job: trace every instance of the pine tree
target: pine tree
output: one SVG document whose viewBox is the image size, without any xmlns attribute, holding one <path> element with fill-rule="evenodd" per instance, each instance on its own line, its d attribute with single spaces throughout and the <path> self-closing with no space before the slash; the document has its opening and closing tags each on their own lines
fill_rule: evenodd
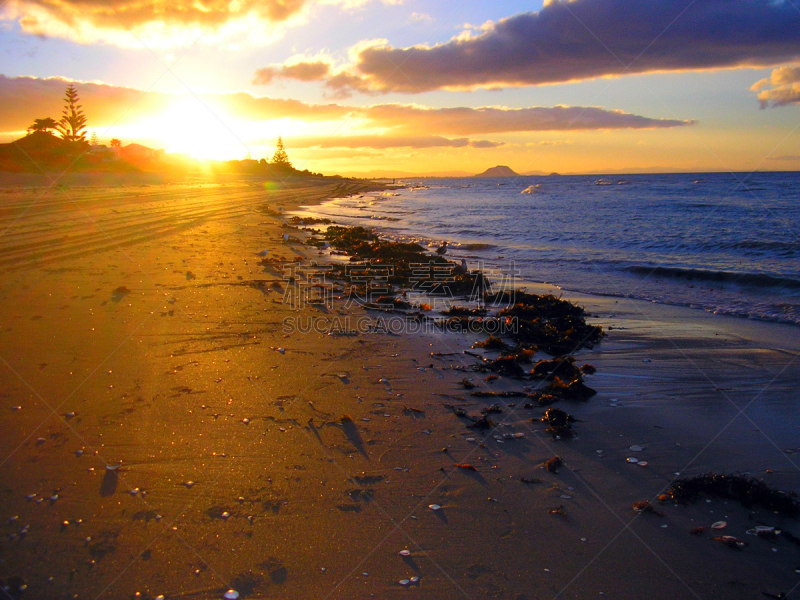
<svg viewBox="0 0 800 600">
<path fill-rule="evenodd" d="M 92 132 L 92 134 L 90 138 L 90 145 L 95 146 L 99 145 L 98 138 L 96 132 Z"/>
<path fill-rule="evenodd" d="M 282 137 L 279 135 L 276 146 L 276 150 L 272 159 L 272 165 L 283 170 L 291 170 L 293 167 L 284 148 Z"/>
<path fill-rule="evenodd" d="M 85 125 L 87 120 L 82 111 L 82 106 L 77 104 L 79 98 L 76 90 L 71 83 L 67 89 L 64 97 L 65 103 L 61 118 L 57 127 L 61 135 L 62 139 L 72 142 L 80 141 L 85 143 L 86 130 Z"/>
</svg>

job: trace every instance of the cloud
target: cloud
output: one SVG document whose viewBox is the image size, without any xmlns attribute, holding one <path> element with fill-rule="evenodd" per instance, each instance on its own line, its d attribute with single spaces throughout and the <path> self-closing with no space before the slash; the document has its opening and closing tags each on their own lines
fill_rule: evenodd
<svg viewBox="0 0 800 600">
<path fill-rule="evenodd" d="M 786 106 L 792 104 L 800 104 L 800 66 L 783 66 L 774 70 L 769 78 L 762 79 L 752 86 L 750 90 L 758 92 L 758 99 L 762 108 Z"/>
<path fill-rule="evenodd" d="M 497 147 L 501 142 L 473 140 L 473 136 L 529 132 L 619 129 L 658 129 L 693 125 L 694 121 L 655 119 L 600 107 L 561 106 L 520 108 L 482 107 L 429 108 L 417 105 L 385 104 L 357 107 L 337 103 L 311 104 L 296 100 L 254 96 L 245 92 L 202 94 L 198 96 L 151 92 L 94 82 L 75 82 L 91 128 L 146 122 L 154 116 L 175 107 L 178 102 L 201 102 L 223 120 L 230 119 L 253 122 L 284 119 L 312 122 L 341 121 L 349 116 L 348 131 L 356 130 L 370 135 L 333 140 L 326 143 L 346 143 L 348 148 L 361 141 L 371 148 L 404 147 Z M 0 74 L 0 131 L 23 131 L 37 118 L 60 117 L 64 89 L 73 81 L 61 78 L 7 77 Z"/>
<path fill-rule="evenodd" d="M 365 135 L 361 136 L 347 135 L 348 136 L 310 137 L 293 138 L 291 146 L 295 148 L 370 148 L 375 149 L 408 148 L 420 149 L 427 148 L 463 148 L 467 147 L 478 148 L 495 148 L 505 144 L 487 140 L 472 140 L 465 138 L 451 139 L 439 136 L 419 136 L 409 137 L 397 136 Z"/>
<path fill-rule="evenodd" d="M 540 11 L 520 14 L 476 28 L 471 28 L 447 42 L 434 46 L 392 47 L 388 43 L 371 45 L 358 49 L 348 68 L 351 76 L 361 80 L 351 88 L 356 91 L 397 92 L 415 93 L 443 89 L 541 85 L 637 73 L 765 66 L 787 62 L 800 56 L 800 12 L 787 0 L 698 0 L 688 3 L 671 0 L 551 0 Z"/>
<path fill-rule="evenodd" d="M 310 81 L 316 81 L 324 79 L 330 73 L 330 64 L 322 61 L 302 61 L 289 64 L 285 64 L 275 67 L 267 67 L 257 70 L 253 80 L 253 84 L 262 85 L 271 83 L 274 79 L 279 78 L 294 79 L 307 82 Z"/>
<path fill-rule="evenodd" d="M 364 108 L 359 115 L 376 125 L 410 131 L 421 131 L 457 135 L 543 131 L 566 131 L 612 129 L 647 129 L 681 127 L 695 124 L 695 121 L 649 118 L 617 110 L 609 110 L 599 107 L 563 106 L 522 108 L 518 109 L 491 107 L 473 108 L 464 107 L 431 109 L 412 105 L 380 104 Z"/>
<path fill-rule="evenodd" d="M 62 78 L 7 77 L 0 74 L 0 126 L 1 131 L 20 131 L 25 129 L 37 118 L 52 117 L 58 119 L 61 113 L 64 91 L 69 83 L 75 83 L 91 127 L 106 126 L 141 121 L 167 109 L 180 99 L 187 99 L 186 95 L 145 92 L 136 89 L 99 83 L 74 81 Z M 218 113 L 234 115 L 241 120 L 262 120 L 292 118 L 308 121 L 325 121 L 342 119 L 355 109 L 337 104 L 310 104 L 292 99 L 277 99 L 241 93 L 202 94 L 197 97 L 201 103 Z M 188 96 L 189 101 L 196 101 L 192 96 Z"/>
<path fill-rule="evenodd" d="M 81 43 L 107 43 L 123 46 L 140 46 L 142 41 L 148 46 L 171 47 L 191 43 L 202 37 L 204 41 L 214 43 L 230 40 L 236 42 L 247 41 L 262 44 L 283 35 L 287 24 L 302 22 L 311 8 L 317 4 L 338 5 L 348 10 L 365 4 L 370 0 L 64 0 L 9 0 L 2 8 L 0 19 L 17 21 L 23 32 L 34 35 L 65 38 Z M 135 35 L 125 35 L 128 31 Z"/>
</svg>

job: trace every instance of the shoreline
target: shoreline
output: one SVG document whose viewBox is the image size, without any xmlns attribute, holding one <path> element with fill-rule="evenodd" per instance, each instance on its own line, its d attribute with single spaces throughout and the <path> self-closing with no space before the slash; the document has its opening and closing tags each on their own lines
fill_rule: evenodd
<svg viewBox="0 0 800 600">
<path fill-rule="evenodd" d="M 557 404 L 580 419 L 573 440 L 555 440 L 531 419 L 542 414 L 502 399 L 501 432 L 525 434 L 517 440 L 480 439 L 446 404 L 464 405 L 471 414 L 497 400 L 470 397 L 459 383 L 474 360 L 461 352 L 483 337 L 430 332 L 420 336 L 285 334 L 280 322 L 293 313 L 282 303 L 288 284 L 280 264 L 260 266 L 257 253 L 266 248 L 269 257 L 316 258 L 315 249 L 282 240 L 281 212 L 324 196 L 321 188 L 272 191 L 234 183 L 209 191 L 155 185 L 134 201 L 121 192 L 84 191 L 78 203 L 43 206 L 23 219 L 17 241 L 31 245 L 3 279 L 2 420 L 9 434 L 1 443 L 3 493 L 0 579 L 24 577 L 27 598 L 80 597 L 220 598 L 230 586 L 250 598 L 493 597 L 515 600 L 552 597 L 743 598 L 788 591 L 797 583 L 798 549 L 784 537 L 771 541 L 745 535 L 755 522 L 775 525 L 799 535 L 797 522 L 719 499 L 688 505 L 659 504 L 665 516 L 635 513 L 631 503 L 655 498 L 676 476 L 723 469 L 749 471 L 782 489 L 800 489 L 791 451 L 795 443 L 796 342 L 790 335 L 764 343 L 765 327 L 742 328 L 707 312 L 692 318 L 667 305 L 642 313 L 612 299 L 593 298 L 587 306 L 593 322 L 614 327 L 597 346 L 576 356 L 598 367 L 586 380 L 599 394 L 588 401 Z M 688 530 L 725 519 L 725 531 L 750 543 L 741 552 Z M 74 257 L 46 228 L 58 229 L 68 216 L 82 228 L 70 235 L 86 244 Z M 315 317 L 364 316 L 338 298 L 331 309 L 309 306 L 304 313 Z M 541 463 L 557 454 L 566 464 L 557 475 L 544 470 Z M 502 377 L 484 389 L 515 389 L 520 385 Z M 633 454 L 649 463 L 643 468 L 625 461 Z M 159 219 L 141 220 L 144 207 Z M 756 423 L 778 447 L 753 429 Z M 745 416 L 736 414 L 755 397 Z"/>
</svg>

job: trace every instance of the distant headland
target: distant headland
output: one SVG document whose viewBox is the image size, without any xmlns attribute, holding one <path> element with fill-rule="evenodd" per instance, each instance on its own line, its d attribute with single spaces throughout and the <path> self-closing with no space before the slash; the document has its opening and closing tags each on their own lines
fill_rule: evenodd
<svg viewBox="0 0 800 600">
<path fill-rule="evenodd" d="M 476 175 L 476 177 L 512 177 L 520 175 L 507 166 L 497 166 L 488 169 L 482 173 Z"/>
</svg>

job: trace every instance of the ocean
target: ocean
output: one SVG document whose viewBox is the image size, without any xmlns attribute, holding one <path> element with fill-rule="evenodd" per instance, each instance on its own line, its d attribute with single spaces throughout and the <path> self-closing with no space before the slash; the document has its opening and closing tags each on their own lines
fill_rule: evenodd
<svg viewBox="0 0 800 600">
<path fill-rule="evenodd" d="M 519 282 L 545 282 L 568 291 L 640 299 L 664 304 L 682 305 L 720 314 L 800 325 L 800 173 L 758 173 L 748 174 L 666 174 L 595 176 L 567 176 L 401 180 L 408 187 L 392 192 L 331 200 L 297 214 L 332 218 L 336 223 L 368 226 L 390 240 L 415 241 L 433 249 L 448 241 L 447 258 L 467 260 L 469 268 L 482 268 L 497 276 L 512 274 Z"/>
</svg>

